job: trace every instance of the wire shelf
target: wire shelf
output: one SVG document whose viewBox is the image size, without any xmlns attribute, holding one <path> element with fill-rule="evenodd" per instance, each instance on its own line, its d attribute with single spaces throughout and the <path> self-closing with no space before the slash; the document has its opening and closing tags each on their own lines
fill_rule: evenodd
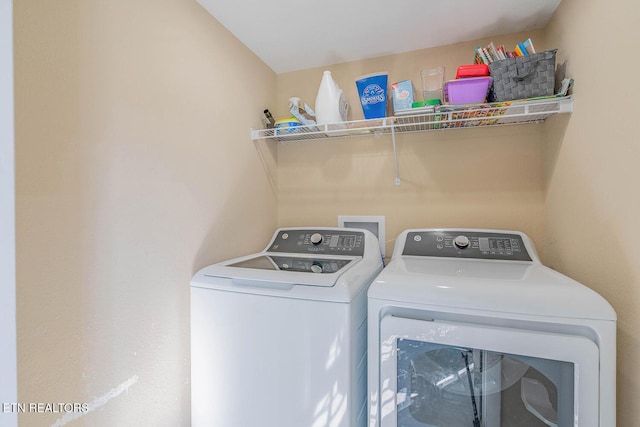
<svg viewBox="0 0 640 427">
<path fill-rule="evenodd" d="M 371 135 L 381 135 L 395 133 L 423 132 L 476 127 L 484 127 L 542 122 L 552 115 L 560 113 L 571 113 L 573 109 L 573 99 L 568 96 L 504 102 L 463 105 L 446 105 L 433 109 L 413 113 L 410 109 L 404 114 L 378 119 L 351 121 L 331 124 L 291 127 L 272 129 L 251 130 L 252 140 L 275 140 L 282 143 L 333 138 L 359 137 Z"/>
</svg>

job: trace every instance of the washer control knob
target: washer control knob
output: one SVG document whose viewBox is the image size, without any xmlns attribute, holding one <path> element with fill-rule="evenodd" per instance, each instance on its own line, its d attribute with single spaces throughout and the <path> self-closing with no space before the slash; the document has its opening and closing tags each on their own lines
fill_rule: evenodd
<svg viewBox="0 0 640 427">
<path fill-rule="evenodd" d="M 316 263 L 313 263 L 310 268 L 313 273 L 322 273 L 323 269 L 321 265 Z"/>
<path fill-rule="evenodd" d="M 454 245 L 458 248 L 460 249 L 464 249 L 468 247 L 470 243 L 469 239 L 466 236 L 462 235 L 458 235 L 460 236 L 455 237 L 453 241 Z"/>
<path fill-rule="evenodd" d="M 310 236 L 310 241 L 313 245 L 317 245 L 321 243 L 323 239 L 323 236 L 319 233 L 315 233 Z"/>
</svg>

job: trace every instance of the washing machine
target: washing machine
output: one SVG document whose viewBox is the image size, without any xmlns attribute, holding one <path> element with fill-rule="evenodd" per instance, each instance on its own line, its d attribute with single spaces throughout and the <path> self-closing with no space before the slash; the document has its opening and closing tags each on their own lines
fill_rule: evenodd
<svg viewBox="0 0 640 427">
<path fill-rule="evenodd" d="M 383 267 L 377 238 L 370 231 L 345 228 L 283 228 L 276 231 L 267 247 L 261 252 L 209 266 L 196 273 L 191 282 L 191 371 L 192 427 L 355 427 L 366 426 L 367 288 Z"/>
<path fill-rule="evenodd" d="M 616 422 L 616 314 L 606 300 L 589 288 L 541 264 L 532 241 L 522 232 L 473 229 L 415 229 L 404 231 L 397 239 L 391 261 L 368 290 L 369 330 L 369 427 L 544 427 L 613 427 Z"/>
</svg>

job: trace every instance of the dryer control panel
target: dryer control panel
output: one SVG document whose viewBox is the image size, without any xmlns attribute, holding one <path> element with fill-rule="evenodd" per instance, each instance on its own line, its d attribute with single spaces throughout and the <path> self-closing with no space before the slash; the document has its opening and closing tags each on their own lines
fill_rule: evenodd
<svg viewBox="0 0 640 427">
<path fill-rule="evenodd" d="M 408 232 L 402 254 L 406 255 L 440 257 L 488 259 L 526 261 L 532 260 L 526 249 L 522 236 L 517 234 L 503 233 L 480 232 L 465 230 L 421 230 Z"/>
<path fill-rule="evenodd" d="M 302 229 L 293 229 L 291 230 L 280 230 L 267 250 L 269 252 L 299 253 L 350 256 L 364 256 L 364 232 L 350 231 Z"/>
</svg>

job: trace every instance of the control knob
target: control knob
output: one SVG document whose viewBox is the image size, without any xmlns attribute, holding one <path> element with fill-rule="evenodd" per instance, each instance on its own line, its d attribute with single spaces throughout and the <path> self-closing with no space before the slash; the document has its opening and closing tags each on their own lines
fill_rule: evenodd
<svg viewBox="0 0 640 427">
<path fill-rule="evenodd" d="M 468 247 L 470 243 L 469 239 L 466 236 L 462 235 L 458 235 L 460 236 L 455 237 L 453 241 L 454 245 L 458 248 L 460 249 L 464 249 Z"/>
<path fill-rule="evenodd" d="M 319 233 L 315 233 L 310 236 L 310 241 L 313 245 L 317 245 L 320 244 L 323 240 L 323 236 Z"/>
<path fill-rule="evenodd" d="M 314 273 L 322 273 L 323 271 L 322 265 L 315 263 L 313 263 L 310 268 L 310 270 Z"/>
</svg>

